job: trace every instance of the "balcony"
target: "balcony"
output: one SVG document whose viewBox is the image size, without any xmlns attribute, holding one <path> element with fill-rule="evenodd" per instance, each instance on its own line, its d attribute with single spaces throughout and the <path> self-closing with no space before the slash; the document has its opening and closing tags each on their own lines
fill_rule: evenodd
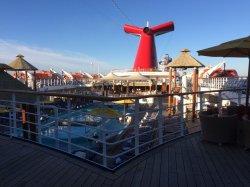
<svg viewBox="0 0 250 187">
<path fill-rule="evenodd" d="M 222 90 L 192 93 L 186 93 L 153 95 L 145 95 L 125 97 L 109 97 L 74 95 L 44 92 L 4 90 L 0 90 L 1 99 L 0 132 L 10 137 L 28 141 L 63 152 L 78 158 L 100 166 L 112 171 L 127 165 L 132 160 L 162 145 L 167 143 L 200 131 L 200 124 L 198 116 L 198 112 L 205 109 L 209 105 L 217 106 L 221 111 L 228 103 L 222 98 L 223 93 L 230 92 L 235 92 L 238 94 L 237 98 L 228 98 L 225 100 L 232 100 L 234 104 L 241 105 L 242 99 L 241 90 Z M 196 103 L 192 103 L 192 94 L 197 94 Z M 212 99 L 206 95 L 213 93 L 216 97 Z M 120 101 L 124 101 L 124 104 L 116 104 L 112 101 Z M 126 99 L 132 101 L 131 103 L 125 103 Z M 169 100 L 173 101 L 169 106 L 168 102 Z"/>
</svg>

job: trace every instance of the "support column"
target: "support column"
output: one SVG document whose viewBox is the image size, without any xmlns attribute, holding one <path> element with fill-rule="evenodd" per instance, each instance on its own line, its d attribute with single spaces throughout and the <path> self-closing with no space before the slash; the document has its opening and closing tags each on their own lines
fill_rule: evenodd
<svg viewBox="0 0 250 187">
<path fill-rule="evenodd" d="M 172 69 L 170 66 L 169 71 L 169 86 L 168 93 L 171 94 L 172 92 Z M 172 96 L 168 96 L 168 113 L 169 117 L 171 114 L 172 100 Z"/>
<path fill-rule="evenodd" d="M 193 80 L 193 92 L 197 92 L 198 74 L 197 67 L 194 67 Z M 192 105 L 192 119 L 193 121 L 196 117 L 196 100 L 197 94 L 193 94 Z"/>
</svg>

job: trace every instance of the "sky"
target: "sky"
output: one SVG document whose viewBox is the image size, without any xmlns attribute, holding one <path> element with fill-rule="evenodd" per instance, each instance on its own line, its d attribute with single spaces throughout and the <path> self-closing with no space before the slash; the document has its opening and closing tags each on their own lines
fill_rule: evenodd
<svg viewBox="0 0 250 187">
<path fill-rule="evenodd" d="M 87 72 L 91 73 L 96 72 L 107 73 L 114 69 L 132 69 L 139 42 L 139 37 L 125 33 L 123 29 L 124 24 L 134 25 L 140 27 L 145 27 L 148 20 L 151 27 L 170 21 L 174 21 L 175 31 L 158 36 L 155 38 L 158 62 L 160 61 L 163 55 L 167 54 L 174 59 L 180 54 L 180 50 L 184 48 L 189 48 L 191 55 L 202 63 L 207 66 L 213 66 L 225 59 L 228 68 L 237 70 L 239 75 L 247 75 L 248 62 L 248 58 L 221 58 L 198 56 L 197 51 L 206 48 L 211 47 L 230 40 L 248 36 L 250 35 L 250 16 L 249 12 L 250 0 L 153 0 L 51 0 L 0 0 L 0 63 L 4 63 L 8 64 L 15 59 L 17 54 L 23 54 L 25 59 L 40 70 L 47 70 L 51 68 L 59 72 L 63 69 L 69 72 Z"/>
</svg>

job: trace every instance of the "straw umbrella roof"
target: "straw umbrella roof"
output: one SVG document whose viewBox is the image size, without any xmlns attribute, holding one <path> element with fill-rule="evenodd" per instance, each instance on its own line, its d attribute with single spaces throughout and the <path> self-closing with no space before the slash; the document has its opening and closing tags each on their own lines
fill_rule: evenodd
<svg viewBox="0 0 250 187">
<path fill-rule="evenodd" d="M 120 104 L 134 104 L 135 103 L 134 100 L 130 99 L 122 99 L 124 100 L 113 101 L 113 103 Z"/>
<path fill-rule="evenodd" d="M 0 70 L 12 70 L 14 69 L 6 64 L 0 63 Z"/>
<path fill-rule="evenodd" d="M 167 65 L 167 67 L 180 68 L 189 68 L 198 67 L 196 68 L 202 67 L 206 67 L 203 64 L 189 54 L 187 53 L 191 51 L 188 49 L 184 49 L 180 51 L 183 52 L 171 62 Z"/>
<path fill-rule="evenodd" d="M 90 111 L 89 113 L 90 115 L 94 115 L 103 117 L 112 118 L 118 117 L 122 115 L 121 113 L 115 110 L 108 107 L 98 107 L 100 108 L 96 108 Z"/>
<path fill-rule="evenodd" d="M 9 66 L 16 70 L 21 71 L 25 70 L 28 71 L 34 71 L 38 70 L 38 69 L 25 60 L 23 55 L 19 54 L 16 56 L 17 58 L 9 64 Z"/>
</svg>

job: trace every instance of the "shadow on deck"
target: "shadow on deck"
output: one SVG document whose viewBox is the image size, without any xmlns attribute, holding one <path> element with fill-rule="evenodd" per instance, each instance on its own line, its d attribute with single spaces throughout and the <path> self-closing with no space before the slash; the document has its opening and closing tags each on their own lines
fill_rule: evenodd
<svg viewBox="0 0 250 187">
<path fill-rule="evenodd" d="M 161 146 L 133 160 L 124 166 L 114 172 L 110 172 L 65 154 L 26 142 L 2 136 L 0 136 L 0 186 L 82 186 L 175 186 L 250 186 L 250 151 L 244 151 L 243 148 L 235 145 L 226 145 L 220 146 L 201 141 L 200 137 L 200 133 L 196 133 Z"/>
</svg>

